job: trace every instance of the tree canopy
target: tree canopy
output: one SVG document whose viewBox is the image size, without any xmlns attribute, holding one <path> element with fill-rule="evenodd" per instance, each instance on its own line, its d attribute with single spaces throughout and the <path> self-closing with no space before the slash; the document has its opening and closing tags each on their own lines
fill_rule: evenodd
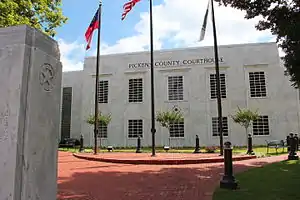
<svg viewBox="0 0 300 200">
<path fill-rule="evenodd" d="M 62 1 L 60 0 L 0 0 L 0 27 L 5 27 L 17 25 L 26 24 L 30 26 L 38 29 L 42 31 L 46 34 L 53 37 L 56 33 L 55 29 L 59 27 L 63 24 L 66 23 L 67 19 L 63 14 L 61 9 Z"/>
<path fill-rule="evenodd" d="M 254 112 L 249 109 L 240 109 L 238 106 L 238 110 L 235 115 L 232 116 L 232 118 L 234 122 L 239 124 L 245 128 L 246 130 L 250 126 L 252 122 L 258 119 L 259 119 L 259 115 L 258 115 L 257 111 Z"/>
<path fill-rule="evenodd" d="M 169 110 L 167 111 L 161 111 L 157 112 L 156 119 L 156 121 L 160 123 L 161 126 L 166 128 L 169 129 L 173 123 L 182 122 L 184 121 L 184 118 L 182 113 L 178 110 Z"/>
<path fill-rule="evenodd" d="M 110 123 L 111 119 L 111 115 L 109 114 L 103 114 L 100 112 L 99 114 L 98 112 L 98 116 L 97 118 L 98 124 L 108 125 Z M 95 121 L 95 115 L 91 114 L 92 115 L 89 115 L 86 121 L 88 124 L 93 125 Z"/>
<path fill-rule="evenodd" d="M 259 115 L 257 111 L 253 111 L 249 109 L 240 109 L 238 106 L 238 111 L 234 114 L 236 115 L 231 116 L 234 122 L 239 124 L 244 127 L 246 131 L 245 130 L 246 137 L 246 139 L 248 135 L 248 129 L 251 124 L 255 121 L 259 119 Z M 248 139 L 247 139 L 246 144 L 247 144 Z"/>
<path fill-rule="evenodd" d="M 286 70 L 286 75 L 289 75 L 293 86 L 297 88 L 300 86 L 300 19 L 300 0 L 214 0 L 222 5 L 229 6 L 237 9 L 246 11 L 245 19 L 251 19 L 260 16 L 264 18 L 255 26 L 259 30 L 270 30 L 273 35 L 277 36 L 277 42 L 282 49 L 285 54 L 283 58 L 284 63 Z"/>
</svg>

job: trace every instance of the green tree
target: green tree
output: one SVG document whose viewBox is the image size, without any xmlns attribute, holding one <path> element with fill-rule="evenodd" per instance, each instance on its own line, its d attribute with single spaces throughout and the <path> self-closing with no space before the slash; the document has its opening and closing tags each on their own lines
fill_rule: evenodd
<svg viewBox="0 0 300 200">
<path fill-rule="evenodd" d="M 295 88 L 299 88 L 300 84 L 300 16 L 300 0 L 214 0 L 222 5 L 229 6 L 237 9 L 246 11 L 245 19 L 251 19 L 258 16 L 263 17 L 256 26 L 257 30 L 270 30 L 273 35 L 277 36 L 277 42 L 286 54 L 283 58 L 286 71 L 286 75 L 290 75 L 290 80 Z"/>
<path fill-rule="evenodd" d="M 99 111 L 97 119 L 98 121 L 98 125 L 101 125 L 102 124 L 106 126 L 110 123 L 111 119 L 111 115 L 109 114 L 105 115 L 100 112 Z M 95 119 L 95 115 L 91 114 L 87 119 L 86 122 L 91 125 L 94 125 Z M 100 138 L 100 142 L 99 146 L 101 147 L 101 136 Z M 100 134 L 99 131 L 98 134 Z"/>
<path fill-rule="evenodd" d="M 98 115 L 98 124 L 104 124 L 106 126 L 110 123 L 111 119 L 111 115 L 109 114 L 105 115 L 100 112 Z M 89 116 L 86 121 L 88 124 L 93 125 L 94 125 L 95 119 L 95 115 L 89 115 Z"/>
<path fill-rule="evenodd" d="M 161 126 L 167 128 L 169 132 L 172 125 L 172 124 L 177 123 L 185 121 L 184 120 L 183 114 L 178 110 L 176 110 L 172 109 L 172 110 L 165 111 L 161 111 L 157 112 L 156 116 L 156 120 Z M 169 138 L 169 147 L 170 145 L 170 136 Z"/>
<path fill-rule="evenodd" d="M 61 9 L 62 1 L 60 0 L 0 0 L 0 27 L 6 27 L 10 26 L 26 24 L 42 31 L 48 35 L 52 37 L 56 35 L 55 29 L 59 27 L 63 24 L 66 23 L 67 19 L 63 14 Z"/>
<path fill-rule="evenodd" d="M 257 111 L 254 112 L 249 109 L 240 109 L 238 106 L 238 111 L 234 114 L 236 115 L 231 116 L 234 122 L 239 124 L 245 128 L 246 132 L 246 139 L 248 135 L 248 130 L 249 126 L 253 123 L 253 121 L 257 120 L 259 117 Z"/>
</svg>

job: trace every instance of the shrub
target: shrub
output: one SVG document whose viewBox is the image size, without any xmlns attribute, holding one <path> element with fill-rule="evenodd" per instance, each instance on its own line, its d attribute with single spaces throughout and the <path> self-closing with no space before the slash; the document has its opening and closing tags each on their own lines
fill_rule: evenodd
<svg viewBox="0 0 300 200">
<path fill-rule="evenodd" d="M 215 146 L 207 146 L 206 148 L 205 146 L 205 151 L 208 153 L 215 153 L 215 152 L 218 148 Z"/>
</svg>

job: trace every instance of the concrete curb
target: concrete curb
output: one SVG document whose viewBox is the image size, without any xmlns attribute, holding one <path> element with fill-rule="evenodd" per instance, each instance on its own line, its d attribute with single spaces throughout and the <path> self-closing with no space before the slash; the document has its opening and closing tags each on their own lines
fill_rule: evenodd
<svg viewBox="0 0 300 200">
<path fill-rule="evenodd" d="M 189 159 L 174 159 L 170 160 L 166 159 L 154 158 L 150 160 L 144 159 L 124 159 L 110 158 L 106 158 L 96 157 L 96 156 L 85 153 L 77 154 L 79 153 L 73 153 L 73 156 L 77 158 L 92 161 L 100 162 L 113 163 L 125 164 L 144 165 L 180 165 L 191 164 L 212 163 L 217 163 L 224 162 L 224 158 L 222 157 L 201 158 Z M 243 156 L 235 156 L 233 157 L 233 161 L 239 161 L 253 159 L 258 158 L 254 155 L 247 155 Z"/>
</svg>

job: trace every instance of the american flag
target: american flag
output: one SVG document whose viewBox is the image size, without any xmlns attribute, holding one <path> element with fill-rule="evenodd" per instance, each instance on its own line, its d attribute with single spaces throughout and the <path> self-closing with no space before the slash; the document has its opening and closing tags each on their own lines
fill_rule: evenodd
<svg viewBox="0 0 300 200">
<path fill-rule="evenodd" d="M 141 0 L 130 0 L 130 1 L 124 4 L 123 7 L 124 10 L 122 14 L 122 18 L 120 19 L 124 20 L 126 16 L 132 9 L 135 5 L 135 4 L 139 2 Z"/>
</svg>

